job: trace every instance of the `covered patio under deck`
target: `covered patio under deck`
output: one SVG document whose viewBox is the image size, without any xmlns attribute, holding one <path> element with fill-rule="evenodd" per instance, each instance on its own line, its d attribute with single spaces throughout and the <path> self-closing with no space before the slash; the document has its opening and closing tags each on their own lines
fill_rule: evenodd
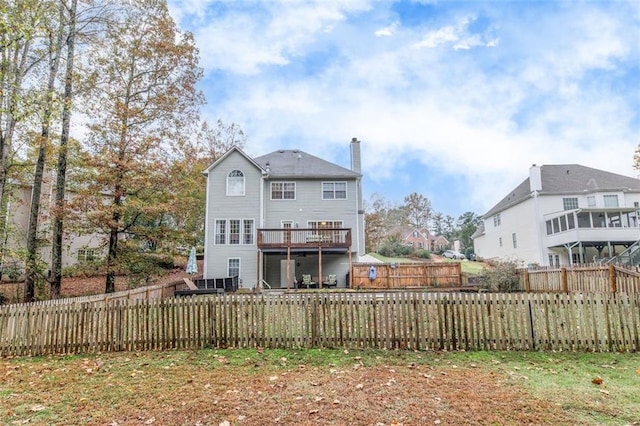
<svg viewBox="0 0 640 426">
<path fill-rule="evenodd" d="M 280 283 L 280 287 L 289 289 L 294 288 L 296 283 L 302 279 L 297 276 L 296 266 L 303 257 L 307 265 L 315 264 L 311 274 L 315 278 L 311 281 L 317 284 L 317 288 L 322 288 L 327 281 L 325 275 L 329 275 L 323 269 L 326 259 L 348 258 L 348 270 L 351 270 L 352 263 L 351 242 L 351 228 L 326 228 L 318 229 L 314 228 L 298 229 L 286 228 L 282 229 L 257 229 L 258 260 L 257 280 L 261 288 L 264 283 L 272 287 L 265 279 L 266 272 L 272 277 L 278 275 Z M 273 271 L 265 271 L 267 263 L 266 257 L 285 260 L 283 270 Z M 335 274 L 335 269 L 329 272 Z"/>
</svg>

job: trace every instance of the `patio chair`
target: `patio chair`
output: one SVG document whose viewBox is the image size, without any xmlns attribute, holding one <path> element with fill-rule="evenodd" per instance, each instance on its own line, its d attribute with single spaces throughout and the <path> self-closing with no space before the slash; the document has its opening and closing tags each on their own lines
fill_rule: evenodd
<svg viewBox="0 0 640 426">
<path fill-rule="evenodd" d="M 311 280 L 311 275 L 309 274 L 304 274 L 303 273 L 302 278 L 301 286 L 308 288 L 313 284 Z"/>
<path fill-rule="evenodd" d="M 327 276 L 327 280 L 323 282 L 323 286 L 330 287 L 336 287 L 337 285 L 337 278 L 336 274 L 330 274 Z"/>
</svg>

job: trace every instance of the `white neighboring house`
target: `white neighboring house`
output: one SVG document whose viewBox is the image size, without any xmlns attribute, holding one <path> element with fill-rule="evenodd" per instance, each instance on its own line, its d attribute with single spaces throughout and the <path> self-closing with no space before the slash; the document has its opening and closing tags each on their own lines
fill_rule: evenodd
<svg viewBox="0 0 640 426">
<path fill-rule="evenodd" d="M 306 275 L 320 287 L 330 276 L 335 276 L 338 288 L 347 286 L 351 264 L 364 254 L 364 212 L 362 204 L 360 142 L 355 138 L 350 142 L 351 165 L 348 169 L 299 150 L 279 150 L 253 159 L 237 147 L 233 147 L 207 169 L 204 270 L 203 279 L 239 276 L 239 288 L 291 288 Z"/>
<path fill-rule="evenodd" d="M 2 236 L 2 246 L 4 250 L 0 255 L 0 272 L 3 279 L 7 279 L 11 275 L 22 274 L 24 267 L 24 257 L 18 254 L 26 250 L 32 189 L 32 185 L 15 182 L 11 182 L 8 186 L 8 202 L 5 220 L 7 225 Z M 62 266 L 66 267 L 81 262 L 98 259 L 104 255 L 104 236 L 96 233 L 82 234 L 71 232 L 65 227 L 63 237 Z M 51 260 L 51 238 L 53 195 L 54 188 L 52 184 L 54 177 L 50 172 L 44 176 L 41 192 L 37 235 L 39 246 L 38 250 L 40 258 L 48 264 Z M 75 195 L 67 190 L 66 195 L 67 199 L 72 199 Z"/>
<path fill-rule="evenodd" d="M 475 253 L 485 259 L 515 261 L 523 265 L 559 266 L 606 261 L 617 256 L 621 263 L 636 264 L 640 263 L 640 252 L 636 243 L 640 240 L 639 216 L 640 204 L 640 180 L 625 176 L 575 164 L 531 166 L 528 177 L 482 217 L 483 221 L 473 237 Z"/>
</svg>

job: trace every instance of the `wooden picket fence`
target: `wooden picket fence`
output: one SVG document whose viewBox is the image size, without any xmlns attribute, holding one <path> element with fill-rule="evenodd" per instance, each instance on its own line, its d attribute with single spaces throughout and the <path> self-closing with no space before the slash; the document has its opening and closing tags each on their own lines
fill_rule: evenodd
<svg viewBox="0 0 640 426">
<path fill-rule="evenodd" d="M 369 275 L 370 263 L 353 263 L 352 268 L 352 287 L 362 289 L 392 289 L 423 288 L 427 289 L 458 288 L 467 284 L 465 275 L 463 276 L 460 262 L 422 262 L 418 263 L 377 263 L 373 265 L 376 269 L 376 279 L 370 280 Z"/>
<path fill-rule="evenodd" d="M 438 293 L 419 291 L 390 292 L 298 293 L 276 295 L 254 294 L 232 294 L 144 300 L 122 300 L 57 304 L 8 305 L 0 307 L 0 356 L 16 356 L 145 350 L 196 349 L 211 347 L 257 348 L 342 348 L 432 350 L 552 350 L 575 351 L 638 351 L 640 343 L 640 298 L 637 294 L 489 293 Z"/>
<path fill-rule="evenodd" d="M 614 293 L 618 292 L 640 294 L 640 272 L 635 268 L 630 268 L 613 265 L 581 265 L 573 267 L 552 268 L 548 267 L 525 269 L 519 271 L 519 289 L 527 292 L 572 292 Z"/>
</svg>

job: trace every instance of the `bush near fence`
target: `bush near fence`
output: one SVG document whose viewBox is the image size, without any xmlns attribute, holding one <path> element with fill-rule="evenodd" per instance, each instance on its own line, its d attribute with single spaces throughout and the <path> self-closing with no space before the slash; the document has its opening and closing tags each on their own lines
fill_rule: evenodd
<svg viewBox="0 0 640 426">
<path fill-rule="evenodd" d="M 420 291 L 397 292 L 304 293 L 276 295 L 246 294 L 143 300 L 121 300 L 59 304 L 12 305 L 0 307 L 0 356 L 14 356 L 144 350 L 199 349 L 208 347 L 267 348 L 337 348 L 431 350 L 507 350 L 638 351 L 640 331 L 640 296 L 627 294 L 459 293 L 439 293 Z"/>
<path fill-rule="evenodd" d="M 629 268 L 616 265 L 577 265 L 579 266 L 557 268 L 543 267 L 523 269 L 519 271 L 519 290 L 527 292 L 572 292 L 615 293 L 619 292 L 636 294 L 640 293 L 640 271 L 636 268 Z"/>
</svg>

